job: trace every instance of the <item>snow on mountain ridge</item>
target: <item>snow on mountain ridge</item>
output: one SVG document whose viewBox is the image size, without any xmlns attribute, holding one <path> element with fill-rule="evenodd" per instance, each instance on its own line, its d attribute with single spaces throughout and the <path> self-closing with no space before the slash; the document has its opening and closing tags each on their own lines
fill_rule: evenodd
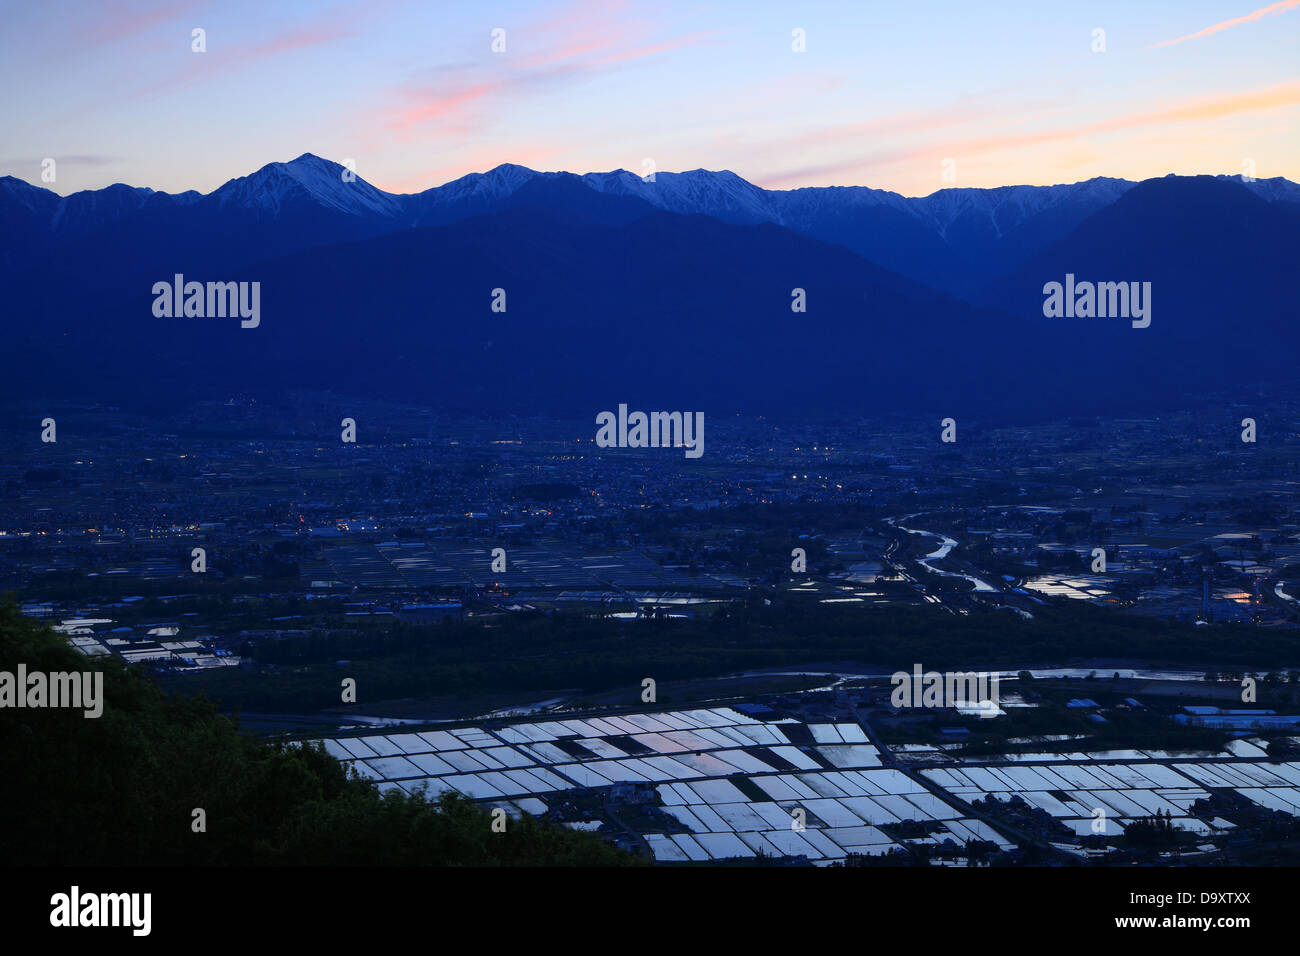
<svg viewBox="0 0 1300 956">
<path fill-rule="evenodd" d="M 587 173 L 580 177 L 588 186 L 604 193 L 637 197 L 665 211 L 686 214 L 701 213 L 732 222 L 780 222 L 779 212 L 774 207 L 767 192 L 728 170 L 714 171 L 699 169 L 679 173 L 656 172 L 652 181 L 622 169 L 604 173 Z"/>
<path fill-rule="evenodd" d="M 1268 201 L 1286 201 L 1300 204 L 1300 185 L 1283 177 L 1274 177 L 1266 179 L 1259 179 L 1245 180 L 1239 175 L 1221 175 L 1216 178 L 1223 180 L 1231 180 L 1240 182 L 1257 195 Z"/>
<path fill-rule="evenodd" d="M 380 190 L 353 173 L 350 179 L 344 179 L 346 167 L 309 153 L 305 153 L 290 162 L 270 163 L 248 176 L 229 181 L 210 195 L 219 203 L 265 209 L 277 215 L 286 201 L 307 198 L 321 205 L 354 215 L 375 215 L 394 218 L 402 216 L 402 204 L 396 196 Z"/>
<path fill-rule="evenodd" d="M 408 225 L 429 221 L 428 212 L 444 208 L 447 218 L 461 215 L 459 208 L 495 208 L 531 181 L 570 177 L 598 193 L 638 198 L 660 209 L 679 214 L 704 214 L 739 225 L 768 222 L 801 231 L 818 231 L 816 223 L 852 218 L 854 211 L 884 207 L 904 213 L 946 241 L 955 226 L 969 239 L 971 234 L 1000 238 L 1035 217 L 1061 206 L 1068 218 L 1111 204 L 1137 183 L 1123 179 L 1099 177 L 1077 183 L 1046 186 L 1015 185 L 985 189 L 966 187 L 941 189 L 924 197 L 906 197 L 894 192 L 863 186 L 831 186 L 778 190 L 762 189 L 729 170 L 696 169 L 680 172 L 657 172 L 652 182 L 625 169 L 581 174 L 538 171 L 508 162 L 417 193 L 395 194 L 380 190 L 358 176 L 344 179 L 345 166 L 307 152 L 290 161 L 271 163 L 246 176 L 231 180 L 205 196 L 193 191 L 174 195 L 120 185 L 62 196 L 12 177 L 0 177 L 0 192 L 25 207 L 56 232 L 74 217 L 80 228 L 127 214 L 154 198 L 187 204 L 203 200 L 255 210 L 276 218 L 287 204 L 313 204 L 360 218 L 393 220 Z M 1239 176 L 1218 176 L 1239 181 L 1264 200 L 1300 202 L 1300 185 L 1280 177 L 1246 182 Z"/>
<path fill-rule="evenodd" d="M 406 194 L 406 198 L 457 201 L 470 198 L 485 199 L 498 199 L 512 194 L 528 182 L 538 177 L 552 177 L 560 174 L 539 172 L 517 164 L 503 163 L 484 173 L 474 172 L 442 185 L 415 194 Z"/>
<path fill-rule="evenodd" d="M 46 218 L 45 228 L 52 233 L 60 230 L 67 222 L 84 229 L 86 225 L 103 224 L 127 212 L 137 210 L 156 195 L 166 196 L 147 187 L 133 187 L 118 183 L 96 190 L 81 190 L 63 197 L 44 187 L 36 186 L 11 176 L 0 177 L 0 185 L 8 197 L 32 213 Z"/>
<path fill-rule="evenodd" d="M 909 208 L 930 227 L 946 238 L 949 229 L 957 219 L 967 215 L 988 219 L 996 235 L 1000 237 L 1011 228 L 1044 211 L 1065 202 L 1081 202 L 1098 207 L 1112 203 L 1136 183 L 1099 177 L 1076 184 L 1047 186 L 1007 186 L 988 189 L 968 188 L 952 188 L 940 190 L 928 196 L 908 201 Z"/>
</svg>

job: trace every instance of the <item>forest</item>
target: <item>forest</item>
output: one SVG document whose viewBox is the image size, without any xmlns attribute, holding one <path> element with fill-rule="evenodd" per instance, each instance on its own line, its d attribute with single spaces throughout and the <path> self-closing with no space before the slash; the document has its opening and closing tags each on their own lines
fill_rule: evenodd
<svg viewBox="0 0 1300 956">
<path fill-rule="evenodd" d="M 321 748 L 255 738 L 201 696 L 166 694 L 148 676 L 113 659 L 92 661 L 68 646 L 61 636 L 20 614 L 12 603 L 0 604 L 0 670 L 51 673 L 90 670 L 104 673 L 103 715 L 92 720 L 72 708 L 0 708 L 0 819 L 5 820 L 4 863 L 11 865 L 434 865 L 451 866 L 630 865 L 640 861 L 593 836 L 527 816 L 494 828 L 489 812 L 456 793 L 434 802 L 398 793 L 381 794 L 372 783 L 351 775 Z"/>
</svg>

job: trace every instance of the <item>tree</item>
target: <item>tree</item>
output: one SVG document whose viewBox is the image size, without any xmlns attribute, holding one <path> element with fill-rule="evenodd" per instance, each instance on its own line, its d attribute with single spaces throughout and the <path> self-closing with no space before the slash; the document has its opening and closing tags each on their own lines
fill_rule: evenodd
<svg viewBox="0 0 1300 956">
<path fill-rule="evenodd" d="M 69 708 L 2 708 L 0 721 L 0 819 L 7 821 L 3 858 L 10 865 L 38 865 L 301 864 L 568 865 L 621 865 L 639 861 L 596 837 L 526 816 L 511 822 L 504 833 L 493 832 L 489 813 L 460 794 L 446 793 L 435 802 L 396 791 L 386 794 L 348 770 L 321 747 L 254 738 L 203 697 L 165 696 L 147 677 L 116 659 L 87 659 L 44 625 L 22 616 L 12 602 L 0 603 L 0 670 L 14 673 L 21 662 L 30 673 L 97 671 L 103 678 L 103 714 L 95 719 Z M 195 807 L 205 812 L 207 831 L 196 833 L 191 827 Z"/>
</svg>

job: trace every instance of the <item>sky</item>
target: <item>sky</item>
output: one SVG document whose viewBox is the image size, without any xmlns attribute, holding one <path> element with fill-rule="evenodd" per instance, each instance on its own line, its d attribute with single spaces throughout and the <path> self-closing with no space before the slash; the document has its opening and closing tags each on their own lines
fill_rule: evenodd
<svg viewBox="0 0 1300 956">
<path fill-rule="evenodd" d="M 863 184 L 915 196 L 947 187 L 1071 183 L 1102 175 L 1138 179 L 1169 174 L 1238 173 L 1300 180 L 1300 0 L 1133 0 L 994 2 L 899 0 L 680 2 L 494 2 L 490 0 L 214 0 L 0 0 L 0 172 L 64 193 L 121 182 L 168 191 L 210 191 L 230 179 L 307 152 L 353 165 L 358 175 L 388 192 L 417 192 L 505 162 L 566 171 L 728 169 L 765 188 Z M 55 182 L 41 182 L 44 159 L 55 159 Z"/>
</svg>

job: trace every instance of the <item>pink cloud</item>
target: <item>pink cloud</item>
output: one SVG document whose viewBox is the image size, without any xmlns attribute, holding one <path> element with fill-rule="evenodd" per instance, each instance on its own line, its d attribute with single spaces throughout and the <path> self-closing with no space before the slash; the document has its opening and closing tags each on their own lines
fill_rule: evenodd
<svg viewBox="0 0 1300 956">
<path fill-rule="evenodd" d="M 1211 35 L 1245 23 L 1256 21 L 1268 16 L 1277 15 L 1300 6 L 1300 0 L 1282 0 L 1265 7 L 1254 11 L 1244 16 L 1222 21 L 1195 33 L 1148 46 L 1144 49 L 1156 49 Z"/>
<path fill-rule="evenodd" d="M 99 111 L 121 100 L 136 100 L 191 87 L 215 79 L 273 57 L 328 44 L 357 35 L 357 29 L 343 24 L 356 21 L 362 11 L 375 9 L 375 3 L 358 3 L 323 11 L 313 20 L 275 35 L 260 43 L 235 47 L 211 44 L 206 52 L 187 55 L 185 67 L 151 83 L 127 91 L 111 99 L 88 103 L 66 115 L 64 120 Z M 189 50 L 190 37 L 188 28 L 178 42 L 181 49 Z M 182 5 L 176 5 L 173 10 L 182 9 Z"/>
<path fill-rule="evenodd" d="M 465 155 L 455 163 L 422 170 L 415 174 L 395 179 L 386 179 L 382 182 L 372 181 L 374 185 L 389 192 L 418 192 L 453 180 L 473 172 L 482 172 L 504 163 L 511 163 L 536 168 L 547 159 L 570 152 L 567 147 L 545 148 L 522 148 L 506 147 L 479 151 Z"/>
<path fill-rule="evenodd" d="M 232 49 L 213 46 L 205 53 L 192 55 L 186 68 L 164 79 L 132 92 L 131 97 L 144 97 L 194 86 L 233 72 L 270 58 L 308 48 L 329 44 L 356 35 L 356 30 L 338 24 L 336 16 L 330 16 L 328 23 L 322 22 L 292 29 L 277 35 L 259 44 Z"/>
<path fill-rule="evenodd" d="M 1083 124 L 1004 135 L 999 134 L 936 142 L 785 170 L 763 178 L 763 183 L 787 184 L 824 181 L 845 174 L 902 162 L 921 162 L 946 157 L 965 157 L 1031 147 L 1056 142 L 1067 142 L 1082 137 L 1149 128 L 1162 125 L 1212 120 L 1237 114 L 1272 110 L 1300 105 L 1300 81 L 1289 81 L 1269 88 L 1183 102 L 1163 109 L 1121 115 Z"/>
<path fill-rule="evenodd" d="M 513 53 L 492 54 L 491 73 L 483 62 L 436 71 L 436 80 L 404 85 L 388 94 L 402 102 L 395 108 L 389 108 L 382 126 L 408 134 L 424 126 L 468 130 L 470 115 L 488 99 L 506 92 L 526 97 L 544 90 L 548 81 L 570 79 L 699 43 L 712 35 L 705 31 L 657 39 L 652 35 L 663 28 L 660 24 L 618 20 L 615 15 L 624 5 L 581 0 L 551 17 L 518 31 L 533 39 L 541 38 L 540 51 L 517 59 Z"/>
<path fill-rule="evenodd" d="M 468 105 L 502 89 L 508 85 L 507 81 L 502 80 L 494 82 L 485 82 L 454 89 L 446 93 L 436 94 L 431 98 L 422 95 L 420 104 L 401 109 L 390 121 L 387 125 L 392 128 L 403 130 L 435 120 L 447 118 Z"/>
<path fill-rule="evenodd" d="M 714 35 L 714 31 L 700 31 L 654 43 L 646 44 L 629 49 L 615 51 L 594 61 L 590 66 L 597 67 L 626 62 L 681 48 L 701 41 Z"/>
<path fill-rule="evenodd" d="M 166 3 L 146 8 L 119 1 L 99 5 L 100 15 L 77 31 L 75 35 L 77 40 L 86 44 L 105 44 L 131 38 L 150 31 L 164 24 L 178 20 L 183 15 L 204 5 L 204 0 Z"/>
</svg>

